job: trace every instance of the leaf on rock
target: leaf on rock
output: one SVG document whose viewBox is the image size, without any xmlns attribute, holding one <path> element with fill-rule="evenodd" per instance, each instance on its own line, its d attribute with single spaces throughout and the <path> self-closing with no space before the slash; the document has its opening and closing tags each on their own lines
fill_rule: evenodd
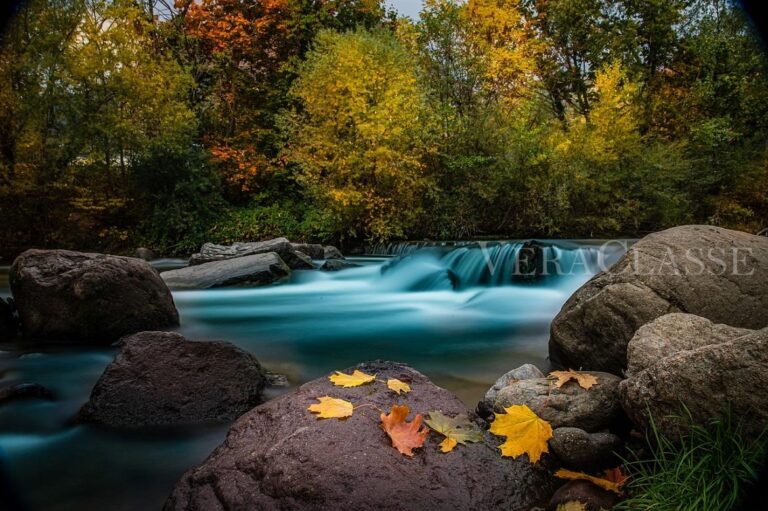
<svg viewBox="0 0 768 511">
<path fill-rule="evenodd" d="M 570 501 L 564 503 L 557 506 L 556 511 L 587 511 L 587 507 L 584 503 L 577 501 Z"/>
<path fill-rule="evenodd" d="M 629 478 L 629 476 L 623 473 L 620 467 L 616 467 L 612 469 L 608 469 L 604 471 L 604 479 L 618 484 L 620 488 Z"/>
<path fill-rule="evenodd" d="M 490 432 L 497 435 L 506 437 L 506 441 L 499 446 L 503 456 L 509 456 L 515 458 L 523 454 L 527 454 L 531 462 L 535 464 L 540 458 L 543 453 L 548 452 L 548 441 L 552 436 L 552 429 L 549 423 L 539 417 L 526 405 L 515 405 L 504 409 L 507 414 L 497 414 L 490 428 Z"/>
<path fill-rule="evenodd" d="M 387 379 L 387 387 L 398 394 L 411 392 L 411 387 L 406 383 L 398 379 Z"/>
<path fill-rule="evenodd" d="M 409 423 L 405 420 L 410 411 L 408 406 L 393 405 L 389 414 L 381 414 L 382 427 L 391 439 L 392 445 L 401 453 L 408 456 L 413 456 L 413 449 L 422 447 L 430 429 L 422 426 L 423 416 L 419 414 Z"/>
<path fill-rule="evenodd" d="M 622 483 L 619 483 L 589 475 L 584 473 L 572 471 L 565 469 L 559 469 L 555 474 L 556 477 L 569 480 L 586 480 L 602 488 L 616 493 L 621 495 L 620 487 Z"/>
<path fill-rule="evenodd" d="M 446 453 L 451 451 L 458 443 L 465 444 L 468 442 L 479 442 L 483 440 L 483 435 L 481 430 L 469 420 L 466 415 L 459 415 L 454 418 L 450 418 L 438 411 L 429 412 L 429 416 L 425 421 L 428 426 L 432 429 L 446 437 L 440 445 L 442 452 Z"/>
<path fill-rule="evenodd" d="M 337 386 L 348 388 L 355 387 L 375 381 L 375 376 L 369 375 L 358 370 L 355 370 L 351 376 L 335 370 L 335 374 L 329 377 L 329 380 Z"/>
<path fill-rule="evenodd" d="M 318 398 L 319 403 L 313 404 L 307 409 L 311 412 L 317 414 L 318 419 L 336 418 L 340 419 L 350 417 L 353 413 L 353 406 L 351 402 L 326 396 Z"/>
<path fill-rule="evenodd" d="M 550 379 L 553 377 L 557 379 L 555 383 L 556 387 L 561 388 L 563 385 L 572 380 L 576 381 L 583 389 L 588 390 L 594 385 L 598 383 L 598 379 L 596 376 L 586 373 L 582 373 L 572 370 L 566 371 L 554 371 L 549 374 Z"/>
</svg>

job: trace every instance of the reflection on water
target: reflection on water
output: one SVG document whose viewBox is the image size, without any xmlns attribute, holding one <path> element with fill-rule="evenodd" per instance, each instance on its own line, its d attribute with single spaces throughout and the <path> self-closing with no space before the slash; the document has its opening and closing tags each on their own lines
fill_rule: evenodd
<svg viewBox="0 0 768 511">
<path fill-rule="evenodd" d="M 288 283 L 257 289 L 230 289 L 175 292 L 174 298 L 181 314 L 180 332 L 195 340 L 228 340 L 255 354 L 269 370 L 286 374 L 294 385 L 365 360 L 380 358 L 409 363 L 473 406 L 499 374 L 528 361 L 546 369 L 548 325 L 569 295 L 594 274 L 597 254 L 595 246 L 560 246 L 548 248 L 560 261 L 575 263 L 572 275 L 554 276 L 529 284 L 517 284 L 510 276 L 519 244 L 509 243 L 481 249 L 475 246 L 425 248 L 415 251 L 399 248 L 404 258 L 355 258 L 362 267 L 335 273 L 296 271 Z M 0 407 L 0 460 L 23 501 L 33 510 L 158 510 L 176 479 L 187 469 L 198 463 L 222 440 L 226 427 L 132 434 L 76 425 L 71 421 L 115 352 L 114 348 L 37 348 L 31 351 L 0 344 L 0 377 L 0 385 L 38 381 L 55 392 L 56 400 L 15 402 Z M 0 295 L 8 295 L 6 273 L 0 269 Z M 180 266 L 179 260 L 160 261 L 161 270 Z"/>
</svg>

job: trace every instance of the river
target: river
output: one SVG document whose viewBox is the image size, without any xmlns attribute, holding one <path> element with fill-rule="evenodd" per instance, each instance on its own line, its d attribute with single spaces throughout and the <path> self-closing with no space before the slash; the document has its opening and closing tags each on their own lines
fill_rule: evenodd
<svg viewBox="0 0 768 511">
<path fill-rule="evenodd" d="M 546 369 L 548 326 L 567 298 L 600 268 L 612 264 L 624 251 L 618 244 L 603 247 L 598 241 L 546 241 L 551 275 L 529 282 L 511 277 L 520 243 L 502 242 L 475 244 L 400 244 L 372 247 L 373 256 L 349 258 L 361 266 L 336 273 L 297 270 L 288 282 L 268 287 L 174 292 L 181 319 L 180 333 L 194 340 L 227 340 L 255 354 L 269 371 L 286 375 L 291 387 L 366 360 L 381 358 L 408 363 L 455 393 L 472 408 L 499 375 L 526 362 Z M 201 462 L 225 436 L 227 425 L 129 433 L 74 424 L 73 418 L 116 351 L 110 347 L 36 346 L 32 349 L 0 344 L 0 386 L 26 382 L 41 383 L 54 392 L 56 399 L 11 402 L 0 408 L 0 474 L 30 511 L 139 510 L 159 509 L 181 473 Z M 6 268 L 0 268 L 0 296 L 9 296 Z M 160 270 L 181 265 L 184 261 L 165 260 L 154 262 Z M 270 397 L 286 392 L 290 387 L 270 389 Z"/>
</svg>

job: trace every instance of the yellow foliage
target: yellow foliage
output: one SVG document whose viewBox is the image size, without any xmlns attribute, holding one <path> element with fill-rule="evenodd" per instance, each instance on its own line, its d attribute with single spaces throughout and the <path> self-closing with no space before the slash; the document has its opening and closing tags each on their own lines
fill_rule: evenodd
<svg viewBox="0 0 768 511">
<path fill-rule="evenodd" d="M 387 387 L 398 394 L 411 392 L 411 387 L 406 383 L 398 379 L 387 379 Z"/>
<path fill-rule="evenodd" d="M 317 414 L 317 419 L 338 418 L 345 418 L 350 417 L 353 413 L 353 406 L 350 402 L 340 399 L 325 396 L 317 399 L 321 402 L 312 405 L 307 409 L 311 412 Z"/>
<path fill-rule="evenodd" d="M 566 469 L 559 469 L 555 474 L 555 476 L 563 479 L 574 480 L 584 480 L 589 481 L 602 488 L 616 493 L 621 495 L 620 487 L 623 482 L 616 482 L 605 479 L 595 477 L 584 473 L 571 471 Z"/>
<path fill-rule="evenodd" d="M 582 373 L 572 370 L 566 371 L 554 371 L 550 373 L 549 377 L 553 377 L 557 380 L 555 383 L 556 387 L 560 388 L 566 383 L 572 380 L 576 381 L 583 389 L 588 390 L 594 385 L 598 383 L 598 379 L 596 376 L 586 373 Z"/>
<path fill-rule="evenodd" d="M 355 387 L 375 381 L 375 375 L 368 375 L 356 369 L 351 376 L 337 371 L 336 370 L 334 375 L 330 376 L 329 379 L 334 385 L 348 388 Z"/>
<path fill-rule="evenodd" d="M 506 437 L 506 441 L 499 447 L 503 456 L 509 456 L 515 458 L 523 454 L 527 454 L 532 464 L 538 462 L 542 454 L 548 452 L 548 442 L 552 435 L 552 429 L 549 423 L 541 419 L 527 405 L 515 405 L 504 409 L 507 414 L 497 414 L 490 428 L 490 432 L 497 435 Z"/>
<path fill-rule="evenodd" d="M 450 418 L 438 411 L 434 411 L 429 413 L 429 418 L 425 421 L 430 428 L 439 433 L 445 436 L 445 438 L 440 445 L 442 452 L 446 453 L 453 450 L 457 443 L 466 444 L 466 442 L 479 442 L 483 440 L 483 433 L 473 424 L 469 420 L 466 415 L 460 415 L 454 418 Z"/>
</svg>

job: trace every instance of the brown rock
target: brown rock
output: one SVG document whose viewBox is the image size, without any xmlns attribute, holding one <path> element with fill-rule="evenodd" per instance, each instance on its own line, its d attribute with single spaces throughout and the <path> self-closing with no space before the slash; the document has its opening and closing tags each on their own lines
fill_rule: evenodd
<svg viewBox="0 0 768 511">
<path fill-rule="evenodd" d="M 162 332 L 142 332 L 124 340 L 120 351 L 113 362 L 107 367 L 93 389 L 89 402 L 81 409 L 80 418 L 84 421 L 119 428 L 128 428 L 231 421 L 258 404 L 266 381 L 264 371 L 255 357 L 229 343 L 221 342 L 193 342 L 176 333 Z"/>
<path fill-rule="evenodd" d="M 485 442 L 461 445 L 448 455 L 439 452 L 439 436 L 431 432 L 423 448 L 416 449 L 413 459 L 397 452 L 380 426 L 379 410 L 388 410 L 396 403 L 408 405 L 412 414 L 439 410 L 451 416 L 469 412 L 453 394 L 431 383 L 425 376 L 406 366 L 388 362 L 361 363 L 357 368 L 382 380 L 397 378 L 411 383 L 412 392 L 398 397 L 380 383 L 347 389 L 334 386 L 326 377 L 310 382 L 296 391 L 260 406 L 239 419 L 232 427 L 225 442 L 200 466 L 187 472 L 177 484 L 164 510 L 264 509 L 319 510 L 323 509 L 401 511 L 433 509 L 469 510 L 488 509 L 526 510 L 545 500 L 551 491 L 550 477 L 541 464 L 534 466 L 524 457 L 515 460 L 500 457 L 497 447 L 499 439 L 486 433 Z M 327 395 L 352 401 L 358 407 L 348 420 L 318 420 L 306 409 L 319 398 Z"/>
</svg>

